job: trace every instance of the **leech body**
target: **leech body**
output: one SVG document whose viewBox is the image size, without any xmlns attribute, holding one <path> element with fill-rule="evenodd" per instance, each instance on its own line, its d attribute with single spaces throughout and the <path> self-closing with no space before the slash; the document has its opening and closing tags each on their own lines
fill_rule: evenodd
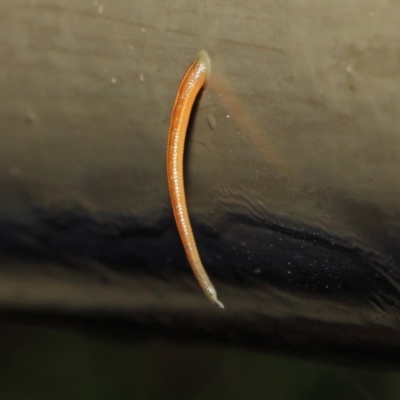
<svg viewBox="0 0 400 400">
<path fill-rule="evenodd" d="M 173 212 L 178 229 L 189 263 L 198 282 L 209 300 L 220 308 L 224 308 L 224 305 L 218 300 L 216 291 L 207 274 L 201 262 L 192 230 L 187 209 L 184 186 L 183 169 L 183 163 L 185 139 L 190 116 L 194 102 L 199 92 L 206 84 L 210 74 L 210 60 L 208 55 L 205 51 L 201 50 L 196 58 L 186 72 L 181 82 L 177 92 L 172 112 L 168 138 L 167 153 L 167 174 L 169 189 Z"/>
</svg>

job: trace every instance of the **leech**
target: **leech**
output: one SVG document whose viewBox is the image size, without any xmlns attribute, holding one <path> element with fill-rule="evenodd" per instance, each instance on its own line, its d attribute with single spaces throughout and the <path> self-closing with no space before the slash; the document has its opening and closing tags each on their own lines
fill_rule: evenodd
<svg viewBox="0 0 400 400">
<path fill-rule="evenodd" d="M 187 209 L 184 186 L 183 169 L 183 163 L 185 139 L 190 116 L 194 102 L 199 92 L 206 84 L 210 74 L 210 60 L 208 54 L 202 49 L 196 58 L 186 72 L 181 82 L 177 92 L 172 112 L 168 138 L 167 153 L 167 176 L 173 212 L 178 229 L 188 260 L 195 276 L 200 286 L 210 301 L 221 309 L 225 306 L 217 299 L 217 293 L 206 272 L 200 259 L 190 222 Z"/>
</svg>

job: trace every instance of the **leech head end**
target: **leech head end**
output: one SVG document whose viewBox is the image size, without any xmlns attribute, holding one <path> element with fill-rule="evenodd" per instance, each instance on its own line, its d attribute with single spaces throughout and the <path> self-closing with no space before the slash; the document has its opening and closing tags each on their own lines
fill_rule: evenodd
<svg viewBox="0 0 400 400">
<path fill-rule="evenodd" d="M 213 303 L 213 304 L 222 309 L 224 309 L 225 308 L 223 304 L 223 303 L 218 300 L 215 291 L 211 296 L 211 300 Z"/>
<path fill-rule="evenodd" d="M 204 292 L 209 295 L 209 298 L 212 303 L 218 307 L 222 309 L 224 309 L 225 308 L 222 302 L 219 301 L 217 297 L 217 293 L 211 283 L 208 285 L 207 290 Z"/>
<path fill-rule="evenodd" d="M 218 307 L 222 309 L 223 309 L 225 308 L 223 304 L 223 303 L 218 300 L 214 300 L 214 304 Z"/>
<path fill-rule="evenodd" d="M 210 58 L 206 51 L 204 50 L 200 50 L 198 54 L 198 59 L 205 65 L 206 77 L 207 75 L 206 84 L 208 80 L 209 80 L 211 72 L 211 63 Z"/>
</svg>

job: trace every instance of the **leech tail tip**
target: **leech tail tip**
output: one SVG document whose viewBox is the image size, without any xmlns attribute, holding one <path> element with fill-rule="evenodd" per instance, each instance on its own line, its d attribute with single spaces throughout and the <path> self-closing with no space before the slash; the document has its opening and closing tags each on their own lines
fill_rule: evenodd
<svg viewBox="0 0 400 400">
<path fill-rule="evenodd" d="M 222 302 L 219 301 L 217 297 L 217 294 L 214 288 L 209 286 L 207 291 L 209 296 L 210 301 L 215 305 L 220 308 L 223 309 L 225 308 Z"/>
<path fill-rule="evenodd" d="M 222 309 L 223 309 L 225 308 L 223 304 L 223 303 L 216 299 L 215 298 L 214 302 L 216 306 Z"/>
<path fill-rule="evenodd" d="M 210 58 L 208 54 L 205 50 L 200 50 L 198 54 L 198 59 L 205 64 L 206 70 L 206 77 L 207 75 L 206 84 L 209 79 L 211 72 L 211 63 Z"/>
</svg>

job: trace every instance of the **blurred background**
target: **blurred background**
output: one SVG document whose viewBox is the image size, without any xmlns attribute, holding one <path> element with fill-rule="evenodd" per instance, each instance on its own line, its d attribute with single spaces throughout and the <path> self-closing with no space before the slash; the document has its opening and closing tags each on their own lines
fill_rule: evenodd
<svg viewBox="0 0 400 400">
<path fill-rule="evenodd" d="M 178 399 L 298 399 L 385 400 L 398 399 L 400 394 L 400 374 L 396 372 L 349 367 L 255 352 L 248 350 L 193 343 L 179 343 L 154 339 L 130 342 L 104 338 L 95 334 L 76 330 L 52 329 L 36 326 L 25 326 L 6 323 L 0 326 L 0 394 L 2 399 L 161 399 L 169 398 Z"/>
</svg>

